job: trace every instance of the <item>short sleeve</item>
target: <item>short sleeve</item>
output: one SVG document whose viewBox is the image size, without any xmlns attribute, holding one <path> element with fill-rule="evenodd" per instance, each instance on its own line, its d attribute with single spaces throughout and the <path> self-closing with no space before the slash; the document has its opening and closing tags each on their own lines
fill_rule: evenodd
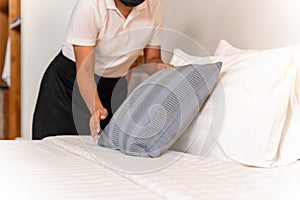
<svg viewBox="0 0 300 200">
<path fill-rule="evenodd" d="M 157 1 L 157 3 L 153 8 L 154 17 L 155 23 L 154 31 L 151 39 L 147 46 L 161 46 L 162 35 L 163 19 L 163 14 L 161 6 L 160 1 Z"/>
<path fill-rule="evenodd" d="M 100 27 L 100 16 L 97 4 L 97 0 L 79 0 L 74 9 L 72 13 L 70 22 L 68 28 L 66 42 L 74 45 L 91 46 L 95 45 L 96 43 Z"/>
</svg>

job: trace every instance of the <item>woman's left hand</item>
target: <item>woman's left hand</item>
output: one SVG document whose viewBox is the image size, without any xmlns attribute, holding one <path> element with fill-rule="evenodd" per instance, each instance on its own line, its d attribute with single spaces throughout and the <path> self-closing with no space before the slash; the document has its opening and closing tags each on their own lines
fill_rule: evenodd
<svg viewBox="0 0 300 200">
<path fill-rule="evenodd" d="M 92 114 L 90 118 L 90 123 L 89 123 L 91 135 L 95 142 L 96 141 L 98 140 L 98 135 L 100 131 L 100 120 L 105 120 L 108 114 L 107 110 L 103 107 L 100 108 L 95 110 Z"/>
<path fill-rule="evenodd" d="M 160 70 L 168 68 L 174 68 L 174 65 L 163 63 L 150 63 L 152 64 L 148 64 L 146 65 L 147 73 L 150 75 Z"/>
<path fill-rule="evenodd" d="M 157 70 L 159 70 L 167 68 L 174 68 L 174 65 L 165 63 L 157 63 Z"/>
</svg>

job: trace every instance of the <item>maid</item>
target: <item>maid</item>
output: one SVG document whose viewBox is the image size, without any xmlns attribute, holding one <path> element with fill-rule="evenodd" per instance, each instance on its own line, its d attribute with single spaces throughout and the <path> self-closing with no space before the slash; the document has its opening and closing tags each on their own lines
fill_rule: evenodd
<svg viewBox="0 0 300 200">
<path fill-rule="evenodd" d="M 161 6 L 159 0 L 79 0 L 73 11 L 68 29 L 66 40 L 61 51 L 49 65 L 43 77 L 41 84 L 33 118 L 33 139 L 41 139 L 48 136 L 64 135 L 91 134 L 93 138 L 97 140 L 100 129 L 104 129 L 109 122 L 114 112 L 127 96 L 127 83 L 125 77 L 133 63 L 143 50 L 145 63 L 152 63 L 152 71 L 173 66 L 164 64 L 161 59 L 161 28 L 163 23 Z"/>
</svg>

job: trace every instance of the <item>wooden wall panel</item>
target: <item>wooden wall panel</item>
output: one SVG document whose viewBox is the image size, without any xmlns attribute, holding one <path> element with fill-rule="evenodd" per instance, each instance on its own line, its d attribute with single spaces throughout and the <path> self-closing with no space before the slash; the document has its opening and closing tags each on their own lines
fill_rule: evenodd
<svg viewBox="0 0 300 200">
<path fill-rule="evenodd" d="M 2 78 L 2 73 L 4 66 L 6 50 L 7 40 L 9 36 L 11 43 L 11 49 L 10 53 L 11 57 L 11 65 L 10 76 L 11 84 L 8 90 L 4 90 L 4 139 L 15 139 L 16 137 L 20 137 L 20 115 L 21 117 L 20 108 L 20 103 L 21 101 L 20 96 L 21 66 L 21 51 L 20 47 L 21 41 L 21 30 L 19 25 L 13 28 L 9 28 L 10 24 L 14 22 L 17 17 L 20 17 L 20 0 L 0 0 L 0 23 L 1 27 L 0 32 L 0 76 Z M 0 77 L 0 82 L 1 86 L 4 86 L 4 82 Z"/>
<path fill-rule="evenodd" d="M 7 42 L 8 38 L 8 11 L 8 0 L 0 0 L 0 50 L 0 84 L 1 88 L 6 86 L 6 84 L 2 79 L 2 71 L 3 73 L 5 59 Z M 3 92 L 3 102 L 0 102 L 1 103 L 3 104 L 3 113 L 1 113 L 3 117 L 2 120 L 3 118 L 2 126 L 4 126 L 2 130 L 4 131 L 0 134 L 1 135 L 1 139 L 7 139 L 8 135 L 3 133 L 8 133 L 8 126 L 7 121 L 9 113 L 7 109 L 8 107 L 8 97 L 9 99 L 8 91 L 4 89 L 2 91 L 2 88 L 0 92 Z"/>
<path fill-rule="evenodd" d="M 8 0 L 0 0 L 0 39 L 0 81 L 1 85 L 3 83 L 2 79 L 2 75 L 1 77 L 3 71 L 5 58 L 7 41 L 8 37 Z"/>
<path fill-rule="evenodd" d="M 9 111 L 8 128 L 8 134 L 7 139 L 15 139 L 16 137 L 20 137 L 21 130 L 20 129 L 20 115 L 21 117 L 20 108 L 20 101 L 21 103 L 20 95 L 21 69 L 21 47 L 20 49 L 21 39 L 20 26 L 17 26 L 9 31 L 10 38 L 11 42 L 11 71 L 10 75 L 11 83 L 9 90 L 9 106 L 8 113 Z M 20 17 L 20 0 L 9 0 L 9 23 L 12 24 L 17 17 Z"/>
</svg>

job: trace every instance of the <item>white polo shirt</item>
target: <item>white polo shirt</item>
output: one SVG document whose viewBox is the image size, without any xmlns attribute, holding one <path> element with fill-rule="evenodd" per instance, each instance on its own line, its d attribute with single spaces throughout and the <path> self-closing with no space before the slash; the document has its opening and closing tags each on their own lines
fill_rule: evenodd
<svg viewBox="0 0 300 200">
<path fill-rule="evenodd" d="M 161 29 L 163 21 L 161 5 L 160 4 L 160 0 L 147 0 L 133 9 L 127 18 L 124 17 L 116 7 L 114 0 L 79 0 L 73 11 L 68 29 L 66 41 L 63 46 L 62 50 L 64 55 L 75 62 L 75 58 L 73 49 L 73 45 L 90 46 L 96 45 L 95 52 L 95 73 L 104 77 L 120 77 L 126 75 L 131 65 L 146 46 L 161 46 Z"/>
</svg>

